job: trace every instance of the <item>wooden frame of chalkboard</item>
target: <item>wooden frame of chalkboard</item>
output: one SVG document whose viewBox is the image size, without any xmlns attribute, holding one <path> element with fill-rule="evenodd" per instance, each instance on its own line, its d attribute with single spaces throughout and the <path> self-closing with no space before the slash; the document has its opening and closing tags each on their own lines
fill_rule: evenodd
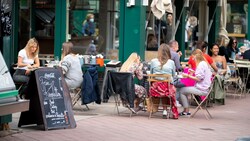
<svg viewBox="0 0 250 141">
<path fill-rule="evenodd" d="M 43 125 L 45 130 L 61 128 L 75 128 L 76 124 L 74 119 L 71 100 L 68 88 L 63 76 L 62 71 L 60 67 L 56 68 L 40 68 L 34 71 L 34 72 L 31 76 L 29 83 L 28 90 L 28 94 L 27 96 L 30 100 L 30 110 L 26 112 L 22 112 L 20 117 L 18 126 L 26 125 L 31 124 Z"/>
</svg>

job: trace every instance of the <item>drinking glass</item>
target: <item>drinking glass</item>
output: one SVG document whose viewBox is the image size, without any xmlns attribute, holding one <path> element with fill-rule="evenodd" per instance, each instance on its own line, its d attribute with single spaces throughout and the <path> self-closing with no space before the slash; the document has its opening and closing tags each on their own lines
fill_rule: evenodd
<svg viewBox="0 0 250 141">
<path fill-rule="evenodd" d="M 49 64 L 51 60 L 50 56 L 47 56 L 46 58 L 46 62 Z"/>
<path fill-rule="evenodd" d="M 59 57 L 57 56 L 56 55 L 54 61 L 55 59 L 55 64 L 58 65 L 59 65 Z"/>
</svg>

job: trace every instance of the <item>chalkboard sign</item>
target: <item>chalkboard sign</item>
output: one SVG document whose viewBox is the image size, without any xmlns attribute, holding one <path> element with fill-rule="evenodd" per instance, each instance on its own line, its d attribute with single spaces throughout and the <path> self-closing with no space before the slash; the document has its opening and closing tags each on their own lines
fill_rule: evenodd
<svg viewBox="0 0 250 141">
<path fill-rule="evenodd" d="M 28 89 L 28 93 L 27 98 L 30 99 L 30 110 L 26 112 L 22 112 L 20 117 L 18 126 L 27 125 L 31 124 L 44 125 L 45 130 L 51 129 L 62 128 L 75 128 L 76 124 L 74 119 L 71 100 L 68 88 L 64 79 L 62 72 L 60 68 L 40 68 L 35 70 L 31 76 L 29 83 Z"/>
<path fill-rule="evenodd" d="M 44 117 L 46 120 L 48 128 L 66 127 L 69 126 L 69 120 L 68 112 L 66 109 L 64 99 L 62 80 L 61 74 L 55 69 L 50 69 L 46 68 L 48 69 L 42 69 L 35 71 L 35 74 L 37 79 L 36 80 L 38 87 L 38 92 L 40 96 L 40 100 L 42 105 L 43 105 L 44 110 L 42 110 L 44 113 Z"/>
</svg>

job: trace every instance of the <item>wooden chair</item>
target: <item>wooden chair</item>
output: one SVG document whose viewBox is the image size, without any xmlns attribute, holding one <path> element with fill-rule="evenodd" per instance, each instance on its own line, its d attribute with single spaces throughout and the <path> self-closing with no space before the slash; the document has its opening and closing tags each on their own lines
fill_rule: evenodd
<svg viewBox="0 0 250 141">
<path fill-rule="evenodd" d="M 148 77 L 147 81 L 149 82 L 149 89 L 150 89 L 153 83 L 156 82 L 166 82 L 168 86 L 169 89 L 170 87 L 170 83 L 172 80 L 172 76 L 168 74 L 149 74 L 147 75 Z M 157 103 L 155 103 L 155 99 L 160 99 L 161 102 L 163 98 L 168 98 L 169 102 L 169 105 L 168 104 L 164 105 L 162 103 L 162 106 L 166 106 L 170 106 L 170 110 L 168 110 L 168 113 L 167 118 L 169 118 L 172 113 L 171 108 L 172 108 L 171 97 L 169 96 L 167 96 L 163 95 L 165 96 L 156 97 L 150 96 L 149 100 L 150 104 L 150 108 L 147 103 L 147 108 L 149 108 L 149 117 L 150 119 L 154 111 L 154 106 L 158 106 L 159 105 L 158 101 Z"/>
</svg>

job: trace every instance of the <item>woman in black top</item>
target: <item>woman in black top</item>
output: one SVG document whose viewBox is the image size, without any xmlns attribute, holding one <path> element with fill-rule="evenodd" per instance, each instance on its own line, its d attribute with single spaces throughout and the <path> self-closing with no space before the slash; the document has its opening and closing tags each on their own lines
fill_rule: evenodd
<svg viewBox="0 0 250 141">
<path fill-rule="evenodd" d="M 218 55 L 223 56 L 224 56 L 227 62 L 233 63 L 233 60 L 230 60 L 229 57 L 227 50 L 227 48 L 225 44 L 225 37 L 221 36 L 219 36 L 218 40 L 217 38 L 217 43 L 219 46 L 219 51 Z"/>
<path fill-rule="evenodd" d="M 230 40 L 228 46 L 227 45 L 227 50 L 229 58 L 231 58 L 233 61 L 235 59 L 237 54 L 239 51 L 238 47 L 237 46 L 237 42 L 236 38 L 232 37 L 229 37 Z"/>
</svg>

